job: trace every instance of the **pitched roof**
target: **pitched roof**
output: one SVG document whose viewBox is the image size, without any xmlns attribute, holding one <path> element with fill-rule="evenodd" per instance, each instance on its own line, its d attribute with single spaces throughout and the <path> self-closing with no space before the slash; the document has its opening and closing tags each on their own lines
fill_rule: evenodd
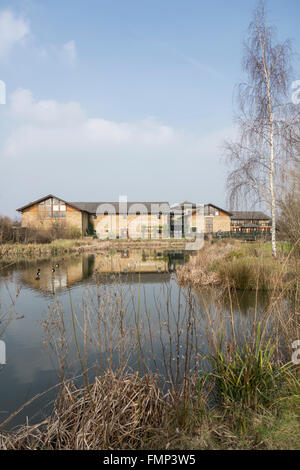
<svg viewBox="0 0 300 470">
<path fill-rule="evenodd" d="M 78 208 L 73 205 L 74 204 L 64 200 L 63 199 L 52 194 L 48 194 L 48 195 L 36 200 L 29 203 L 15 210 L 21 212 L 27 208 L 39 203 L 45 200 L 50 198 L 54 198 L 59 200 L 63 202 L 68 205 L 77 209 Z"/>
<path fill-rule="evenodd" d="M 93 214 L 97 214 L 97 209 L 101 206 L 104 211 L 109 209 L 111 205 L 114 209 L 115 213 L 119 213 L 119 202 L 108 202 L 104 201 L 100 202 L 70 202 L 63 199 L 52 194 L 49 194 L 41 198 L 31 202 L 17 209 L 17 211 L 21 212 L 27 208 L 39 203 L 47 199 L 51 198 L 55 198 L 76 209 Z M 142 214 L 145 207 L 147 212 L 148 213 L 158 213 L 160 212 L 165 213 L 169 212 L 169 203 L 165 201 L 158 201 L 154 202 L 127 202 L 127 209 L 128 213 L 135 213 L 139 210 Z"/>
<path fill-rule="evenodd" d="M 264 213 L 260 211 L 232 211 L 232 214 L 231 219 L 236 220 L 270 220 L 270 217 L 269 217 Z"/>
<path fill-rule="evenodd" d="M 218 210 L 226 213 L 231 216 L 232 214 L 232 212 L 230 212 L 213 204 L 211 203 L 207 203 L 209 204 L 205 204 L 205 206 L 211 206 Z"/>
<path fill-rule="evenodd" d="M 172 211 L 181 211 L 184 209 L 194 209 L 199 207 L 203 207 L 203 205 L 201 205 L 188 201 L 184 201 L 184 202 L 172 205 L 171 208 Z"/>
<path fill-rule="evenodd" d="M 123 204 L 127 204 L 127 213 L 135 213 L 139 210 L 142 214 L 145 207 L 146 209 L 145 213 L 158 213 L 160 212 L 165 213 L 169 213 L 169 203 L 165 201 L 157 201 L 151 202 L 141 201 L 139 202 L 128 202 Z M 99 202 L 75 202 L 69 203 L 76 207 L 80 210 L 85 211 L 92 214 L 100 213 L 108 210 L 112 207 L 115 213 L 119 213 L 119 202 L 114 202 L 103 201 Z"/>
<path fill-rule="evenodd" d="M 194 203 L 187 201 L 171 206 L 171 210 L 174 211 L 181 211 L 184 209 L 202 209 L 200 208 L 211 206 L 218 210 L 223 212 L 229 215 L 232 213 L 211 203 L 205 204 L 200 204 Z"/>
</svg>

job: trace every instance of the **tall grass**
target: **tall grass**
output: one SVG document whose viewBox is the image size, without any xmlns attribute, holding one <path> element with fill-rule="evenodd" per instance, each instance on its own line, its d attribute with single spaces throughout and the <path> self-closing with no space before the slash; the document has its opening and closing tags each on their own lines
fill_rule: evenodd
<svg viewBox="0 0 300 470">
<path fill-rule="evenodd" d="M 233 405 L 237 403 L 242 407 L 255 409 L 260 406 L 265 407 L 270 406 L 275 398 L 278 397 L 284 384 L 287 383 L 291 376 L 291 370 L 292 364 L 286 364 L 280 365 L 275 357 L 275 345 L 271 345 L 271 339 L 264 343 L 261 337 L 261 325 L 259 322 L 257 330 L 257 336 L 254 343 L 248 343 L 241 346 L 231 344 L 225 353 L 221 344 L 216 354 L 208 356 L 213 370 L 207 374 L 204 380 L 212 380 L 214 385 L 213 389 L 216 402 L 224 406 Z"/>
<path fill-rule="evenodd" d="M 210 245 L 208 244 L 201 250 L 186 264 L 177 268 L 177 274 L 179 282 L 183 284 L 190 284 L 199 287 L 209 285 L 217 285 L 225 287 L 230 286 L 231 288 L 245 290 L 275 290 L 280 291 L 286 287 L 293 289 L 295 281 L 299 278 L 299 260 L 295 255 L 296 253 L 294 247 L 287 243 L 281 243 L 278 252 L 278 258 L 274 259 L 271 255 L 271 246 L 267 243 L 260 243 L 248 244 L 236 241 L 225 242 L 221 241 Z"/>
</svg>

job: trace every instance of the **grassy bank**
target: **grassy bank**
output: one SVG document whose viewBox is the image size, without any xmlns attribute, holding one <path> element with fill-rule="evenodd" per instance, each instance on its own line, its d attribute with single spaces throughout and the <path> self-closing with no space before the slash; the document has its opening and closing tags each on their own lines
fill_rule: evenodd
<svg viewBox="0 0 300 470">
<path fill-rule="evenodd" d="M 270 243 L 245 243 L 231 240 L 227 242 L 223 241 L 219 241 L 212 244 L 208 243 L 185 265 L 178 267 L 177 274 L 179 281 L 184 284 L 188 283 L 196 286 L 211 285 L 221 285 L 227 287 L 238 289 L 248 289 L 252 290 L 259 289 L 264 290 L 293 289 L 299 279 L 300 268 L 299 259 L 293 255 L 293 249 L 290 244 L 286 243 L 279 244 L 278 249 L 278 256 L 275 260 L 272 256 Z"/>
<path fill-rule="evenodd" d="M 40 244 L 34 243 L 27 244 L 15 243 L 9 243 L 0 245 L 0 265 L 12 264 L 21 261 L 28 261 L 37 259 L 44 260 L 57 256 L 62 256 L 66 254 L 71 254 L 115 248 L 115 249 L 144 248 L 156 248 L 173 249 L 171 248 L 183 249 L 185 244 L 184 240 L 176 240 L 172 239 L 164 240 L 141 240 L 130 240 L 126 239 L 122 240 L 99 240 L 88 237 L 72 240 L 58 239 L 49 243 Z"/>
<path fill-rule="evenodd" d="M 34 259 L 45 260 L 55 256 L 62 256 L 66 254 L 77 253 L 91 249 L 93 243 L 89 240 L 77 239 L 79 240 L 57 240 L 50 243 L 40 244 L 24 244 L 16 243 L 0 245 L 0 263 L 3 265 L 11 264 L 22 261 L 29 261 Z"/>
</svg>

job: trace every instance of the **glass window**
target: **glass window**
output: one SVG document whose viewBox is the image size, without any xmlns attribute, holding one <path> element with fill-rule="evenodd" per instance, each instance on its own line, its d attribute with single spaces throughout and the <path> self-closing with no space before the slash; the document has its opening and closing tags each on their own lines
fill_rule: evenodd
<svg viewBox="0 0 300 470">
<path fill-rule="evenodd" d="M 59 200 L 55 198 L 50 198 L 46 200 L 39 203 L 39 217 L 43 219 L 44 218 L 55 218 L 53 219 L 61 218 L 65 218 L 66 216 L 66 204 L 62 201 Z"/>
</svg>

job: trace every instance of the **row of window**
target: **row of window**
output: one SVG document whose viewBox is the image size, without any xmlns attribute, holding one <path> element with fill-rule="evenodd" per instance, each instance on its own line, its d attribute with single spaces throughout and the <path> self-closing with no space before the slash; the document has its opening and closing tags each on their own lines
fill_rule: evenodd
<svg viewBox="0 0 300 470">
<path fill-rule="evenodd" d="M 246 223 L 250 223 L 257 224 L 265 226 L 269 225 L 269 221 L 267 220 L 247 219 L 244 219 L 240 220 L 231 220 L 231 225 L 234 226 L 238 226 L 243 225 Z"/>
</svg>

